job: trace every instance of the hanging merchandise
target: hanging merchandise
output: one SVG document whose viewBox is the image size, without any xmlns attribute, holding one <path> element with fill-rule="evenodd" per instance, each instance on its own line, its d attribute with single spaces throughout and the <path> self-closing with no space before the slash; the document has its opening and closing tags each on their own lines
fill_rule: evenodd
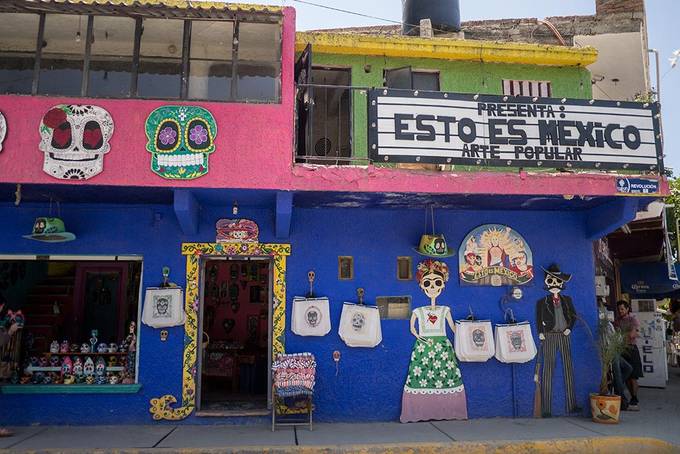
<svg viewBox="0 0 680 454">
<path fill-rule="evenodd" d="M 351 347 L 376 347 L 382 340 L 381 322 L 378 308 L 374 307 L 344 302 L 340 322 L 339 335 L 346 344 Z"/>
<path fill-rule="evenodd" d="M 505 363 L 525 363 L 530 361 L 535 357 L 537 352 L 536 345 L 533 338 L 529 321 L 525 322 L 510 324 L 498 324 L 495 328 L 495 356 L 498 361 Z"/>
<path fill-rule="evenodd" d="M 31 235 L 24 235 L 23 238 L 46 242 L 65 242 L 74 240 L 76 237 L 73 233 L 67 232 L 65 230 L 64 222 L 59 217 L 40 217 L 35 220 Z"/>
<path fill-rule="evenodd" d="M 183 307 L 183 292 L 181 288 L 177 287 L 173 288 L 146 288 L 145 297 L 142 319 L 143 323 L 154 328 L 162 328 L 183 325 L 185 321 L 185 313 Z"/>
<path fill-rule="evenodd" d="M 434 214 L 433 207 L 430 207 L 429 216 L 431 218 L 432 230 L 432 234 L 422 234 L 418 247 L 414 249 L 418 254 L 435 258 L 443 258 L 453 256 L 456 252 L 450 249 L 449 249 L 443 234 L 436 234 L 434 231 L 435 228 L 434 223 Z M 426 217 L 425 230 L 427 230 L 428 218 L 428 212 L 426 209 Z"/>
<path fill-rule="evenodd" d="M 491 322 L 487 320 L 482 321 L 470 320 L 460 320 L 455 322 L 456 328 L 455 348 L 456 354 L 460 361 L 467 362 L 484 362 L 494 356 L 495 352 L 495 347 Z"/>
<path fill-rule="evenodd" d="M 219 219 L 216 224 L 216 243 L 258 243 L 259 229 L 257 225 L 254 221 L 246 219 Z M 231 275 L 233 279 L 235 276 Z"/>
<path fill-rule="evenodd" d="M 109 112 L 100 107 L 91 105 L 61 104 L 53 107 L 43 116 L 39 129 L 41 140 L 39 148 L 44 154 L 43 171 L 54 178 L 70 180 L 85 180 L 95 176 L 103 171 L 104 161 L 104 155 L 110 151 L 109 141 L 113 135 L 114 127 L 113 120 Z"/>
<path fill-rule="evenodd" d="M 296 297 L 293 299 L 292 318 L 292 332 L 301 336 L 323 336 L 329 333 L 331 329 L 329 302 L 328 298 L 323 297 L 315 298 Z"/>
<path fill-rule="evenodd" d="M 359 296 L 359 304 L 344 302 L 342 310 L 339 329 L 339 336 L 349 347 L 367 347 L 371 348 L 377 346 L 382 340 L 382 335 L 380 315 L 377 307 L 364 305 L 363 300 L 364 290 L 360 288 L 357 292 Z"/>
</svg>

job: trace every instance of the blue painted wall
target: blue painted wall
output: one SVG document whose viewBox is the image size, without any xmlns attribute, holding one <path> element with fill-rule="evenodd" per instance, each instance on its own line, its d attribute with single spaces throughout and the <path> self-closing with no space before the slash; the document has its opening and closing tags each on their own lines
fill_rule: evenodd
<svg viewBox="0 0 680 454">
<path fill-rule="evenodd" d="M 288 260 L 288 301 L 308 288 L 306 272 L 316 270 L 316 293 L 330 297 L 333 329 L 329 335 L 319 338 L 297 336 L 286 330 L 286 347 L 288 352 L 311 351 L 317 356 L 316 408 L 319 421 L 398 421 L 403 386 L 413 341 L 406 320 L 386 320 L 382 322 L 383 342 L 374 349 L 347 348 L 336 333 L 343 300 L 356 301 L 356 288 L 365 287 L 367 301 L 373 302 L 376 296 L 412 295 L 414 308 L 428 303 L 415 281 L 401 282 L 396 279 L 396 256 L 412 255 L 416 266 L 419 256 L 412 250 L 424 229 L 423 210 L 339 209 L 294 209 L 291 230 L 292 255 Z M 197 235 L 183 236 L 170 206 L 116 206 L 62 205 L 61 213 L 68 229 L 79 237 L 74 243 L 46 244 L 20 238 L 29 233 L 35 217 L 46 214 L 47 205 L 26 204 L 19 207 L 0 205 L 0 219 L 6 220 L 0 230 L 0 253 L 77 254 L 139 254 L 144 256 L 143 287 L 158 285 L 163 265 L 171 266 L 171 280 L 184 286 L 184 257 L 179 253 L 182 241 L 213 241 L 215 220 L 229 216 L 222 207 L 202 207 Z M 466 234 L 481 223 L 504 223 L 519 231 L 532 248 L 536 268 L 555 262 L 574 275 L 565 292 L 572 297 L 582 319 L 571 334 L 578 404 L 587 409 L 587 394 L 597 388 L 599 371 L 594 342 L 587 331 L 595 331 L 596 312 L 593 277 L 594 273 L 591 242 L 585 238 L 585 213 L 579 212 L 471 211 L 437 211 L 436 223 L 452 247 L 457 249 Z M 0 395 L 0 424 L 68 424 L 151 423 L 148 400 L 168 393 L 180 397 L 183 328 L 171 328 L 167 342 L 161 342 L 157 331 L 142 325 L 140 336 L 140 393 L 127 395 Z M 467 390 L 469 415 L 473 418 L 513 415 L 513 402 L 517 402 L 520 416 L 530 416 L 533 399 L 533 363 L 515 366 L 514 381 L 512 367 L 492 359 L 485 363 L 463 363 L 461 369 Z M 451 306 L 455 318 L 465 318 L 469 305 L 478 318 L 488 318 L 498 323 L 503 318 L 499 303 L 506 289 L 486 287 L 462 287 L 458 286 L 456 257 L 447 258 L 452 276 L 438 303 Z M 274 237 L 274 208 L 250 209 L 241 206 L 239 215 L 259 223 L 261 242 L 282 242 Z M 523 300 L 512 304 L 517 318 L 534 321 L 535 301 L 544 295 L 541 272 L 536 281 L 525 289 Z M 337 255 L 355 256 L 355 280 L 337 281 Z M 553 415 L 564 414 L 564 388 L 559 369 L 554 384 Z M 203 419 L 192 416 L 184 421 L 193 424 L 235 422 L 244 420 Z M 331 354 L 336 349 L 342 353 L 338 376 Z M 291 308 L 287 305 L 288 320 Z"/>
</svg>

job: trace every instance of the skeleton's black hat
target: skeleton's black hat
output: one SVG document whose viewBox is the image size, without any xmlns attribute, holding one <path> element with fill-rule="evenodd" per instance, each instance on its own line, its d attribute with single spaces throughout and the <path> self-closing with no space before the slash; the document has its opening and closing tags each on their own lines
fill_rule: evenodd
<svg viewBox="0 0 680 454">
<path fill-rule="evenodd" d="M 543 268 L 543 269 L 546 274 L 546 278 L 548 274 L 565 282 L 567 282 L 571 279 L 572 275 L 570 274 L 561 272 L 557 264 L 551 264 L 548 268 L 548 269 Z"/>
</svg>

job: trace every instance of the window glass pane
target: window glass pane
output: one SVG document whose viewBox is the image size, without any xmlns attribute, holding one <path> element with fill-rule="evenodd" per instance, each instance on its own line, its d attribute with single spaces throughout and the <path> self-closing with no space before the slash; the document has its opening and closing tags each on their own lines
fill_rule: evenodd
<svg viewBox="0 0 680 454">
<path fill-rule="evenodd" d="M 420 90 L 439 91 L 439 73 L 433 72 L 415 72 L 415 70 L 412 74 L 413 80 L 413 89 Z"/>
<path fill-rule="evenodd" d="M 87 29 L 87 16 L 55 14 L 48 14 L 45 21 L 44 40 L 38 93 L 71 96 L 78 96 L 80 92 L 83 68 L 83 63 L 86 33 Z"/>
<path fill-rule="evenodd" d="M 93 36 L 94 40 L 91 46 L 91 53 L 88 92 L 89 96 L 116 97 L 129 97 L 132 68 L 132 60 L 134 44 L 135 20 L 130 18 L 103 16 L 94 17 Z"/>
<path fill-rule="evenodd" d="M 35 14 L 23 14 L 7 13 L 0 15 L 0 56 L 0 93 L 16 93 L 27 94 L 31 93 L 36 44 L 39 22 L 39 16 Z"/>
<path fill-rule="evenodd" d="M 143 30 L 140 51 L 140 64 L 138 78 L 138 96 L 156 98 L 178 98 L 180 93 L 182 46 L 182 40 L 184 23 L 180 20 L 154 19 L 144 19 L 143 24 Z"/>
<path fill-rule="evenodd" d="M 238 95 L 238 99 L 246 101 L 250 100 L 257 101 L 270 101 L 277 102 L 278 100 L 280 73 L 280 63 L 250 63 L 239 60 L 237 73 L 238 79 L 237 84 Z"/>
<path fill-rule="evenodd" d="M 413 89 L 413 74 L 410 66 L 408 67 L 398 68 L 385 70 L 385 86 L 389 88 L 400 89 Z"/>
<path fill-rule="evenodd" d="M 239 32 L 238 55 L 239 60 L 262 61 L 267 61 L 276 62 L 280 61 L 281 49 L 280 25 L 276 24 L 265 24 L 241 22 L 239 25 Z"/>
<path fill-rule="evenodd" d="M 190 66 L 190 71 L 188 97 L 192 99 L 211 100 L 229 100 L 231 96 L 232 66 L 230 61 L 222 62 L 218 61 L 192 60 Z"/>
<path fill-rule="evenodd" d="M 233 22 L 204 21 L 193 21 L 190 52 L 190 68 L 188 97 L 192 99 L 217 100 L 226 100 L 231 99 L 232 63 Z"/>
</svg>

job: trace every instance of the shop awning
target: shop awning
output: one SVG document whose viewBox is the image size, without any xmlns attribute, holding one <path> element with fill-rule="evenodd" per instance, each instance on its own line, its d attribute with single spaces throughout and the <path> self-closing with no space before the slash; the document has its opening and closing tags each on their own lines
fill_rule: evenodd
<svg viewBox="0 0 680 454">
<path fill-rule="evenodd" d="M 631 263 L 622 265 L 620 269 L 620 275 L 622 291 L 629 294 L 633 297 L 644 296 L 659 298 L 663 298 L 680 295 L 680 282 L 678 281 L 669 279 L 667 266 L 666 262 L 653 262 L 651 263 Z M 676 264 L 676 272 L 680 271 L 680 267 Z"/>
</svg>

